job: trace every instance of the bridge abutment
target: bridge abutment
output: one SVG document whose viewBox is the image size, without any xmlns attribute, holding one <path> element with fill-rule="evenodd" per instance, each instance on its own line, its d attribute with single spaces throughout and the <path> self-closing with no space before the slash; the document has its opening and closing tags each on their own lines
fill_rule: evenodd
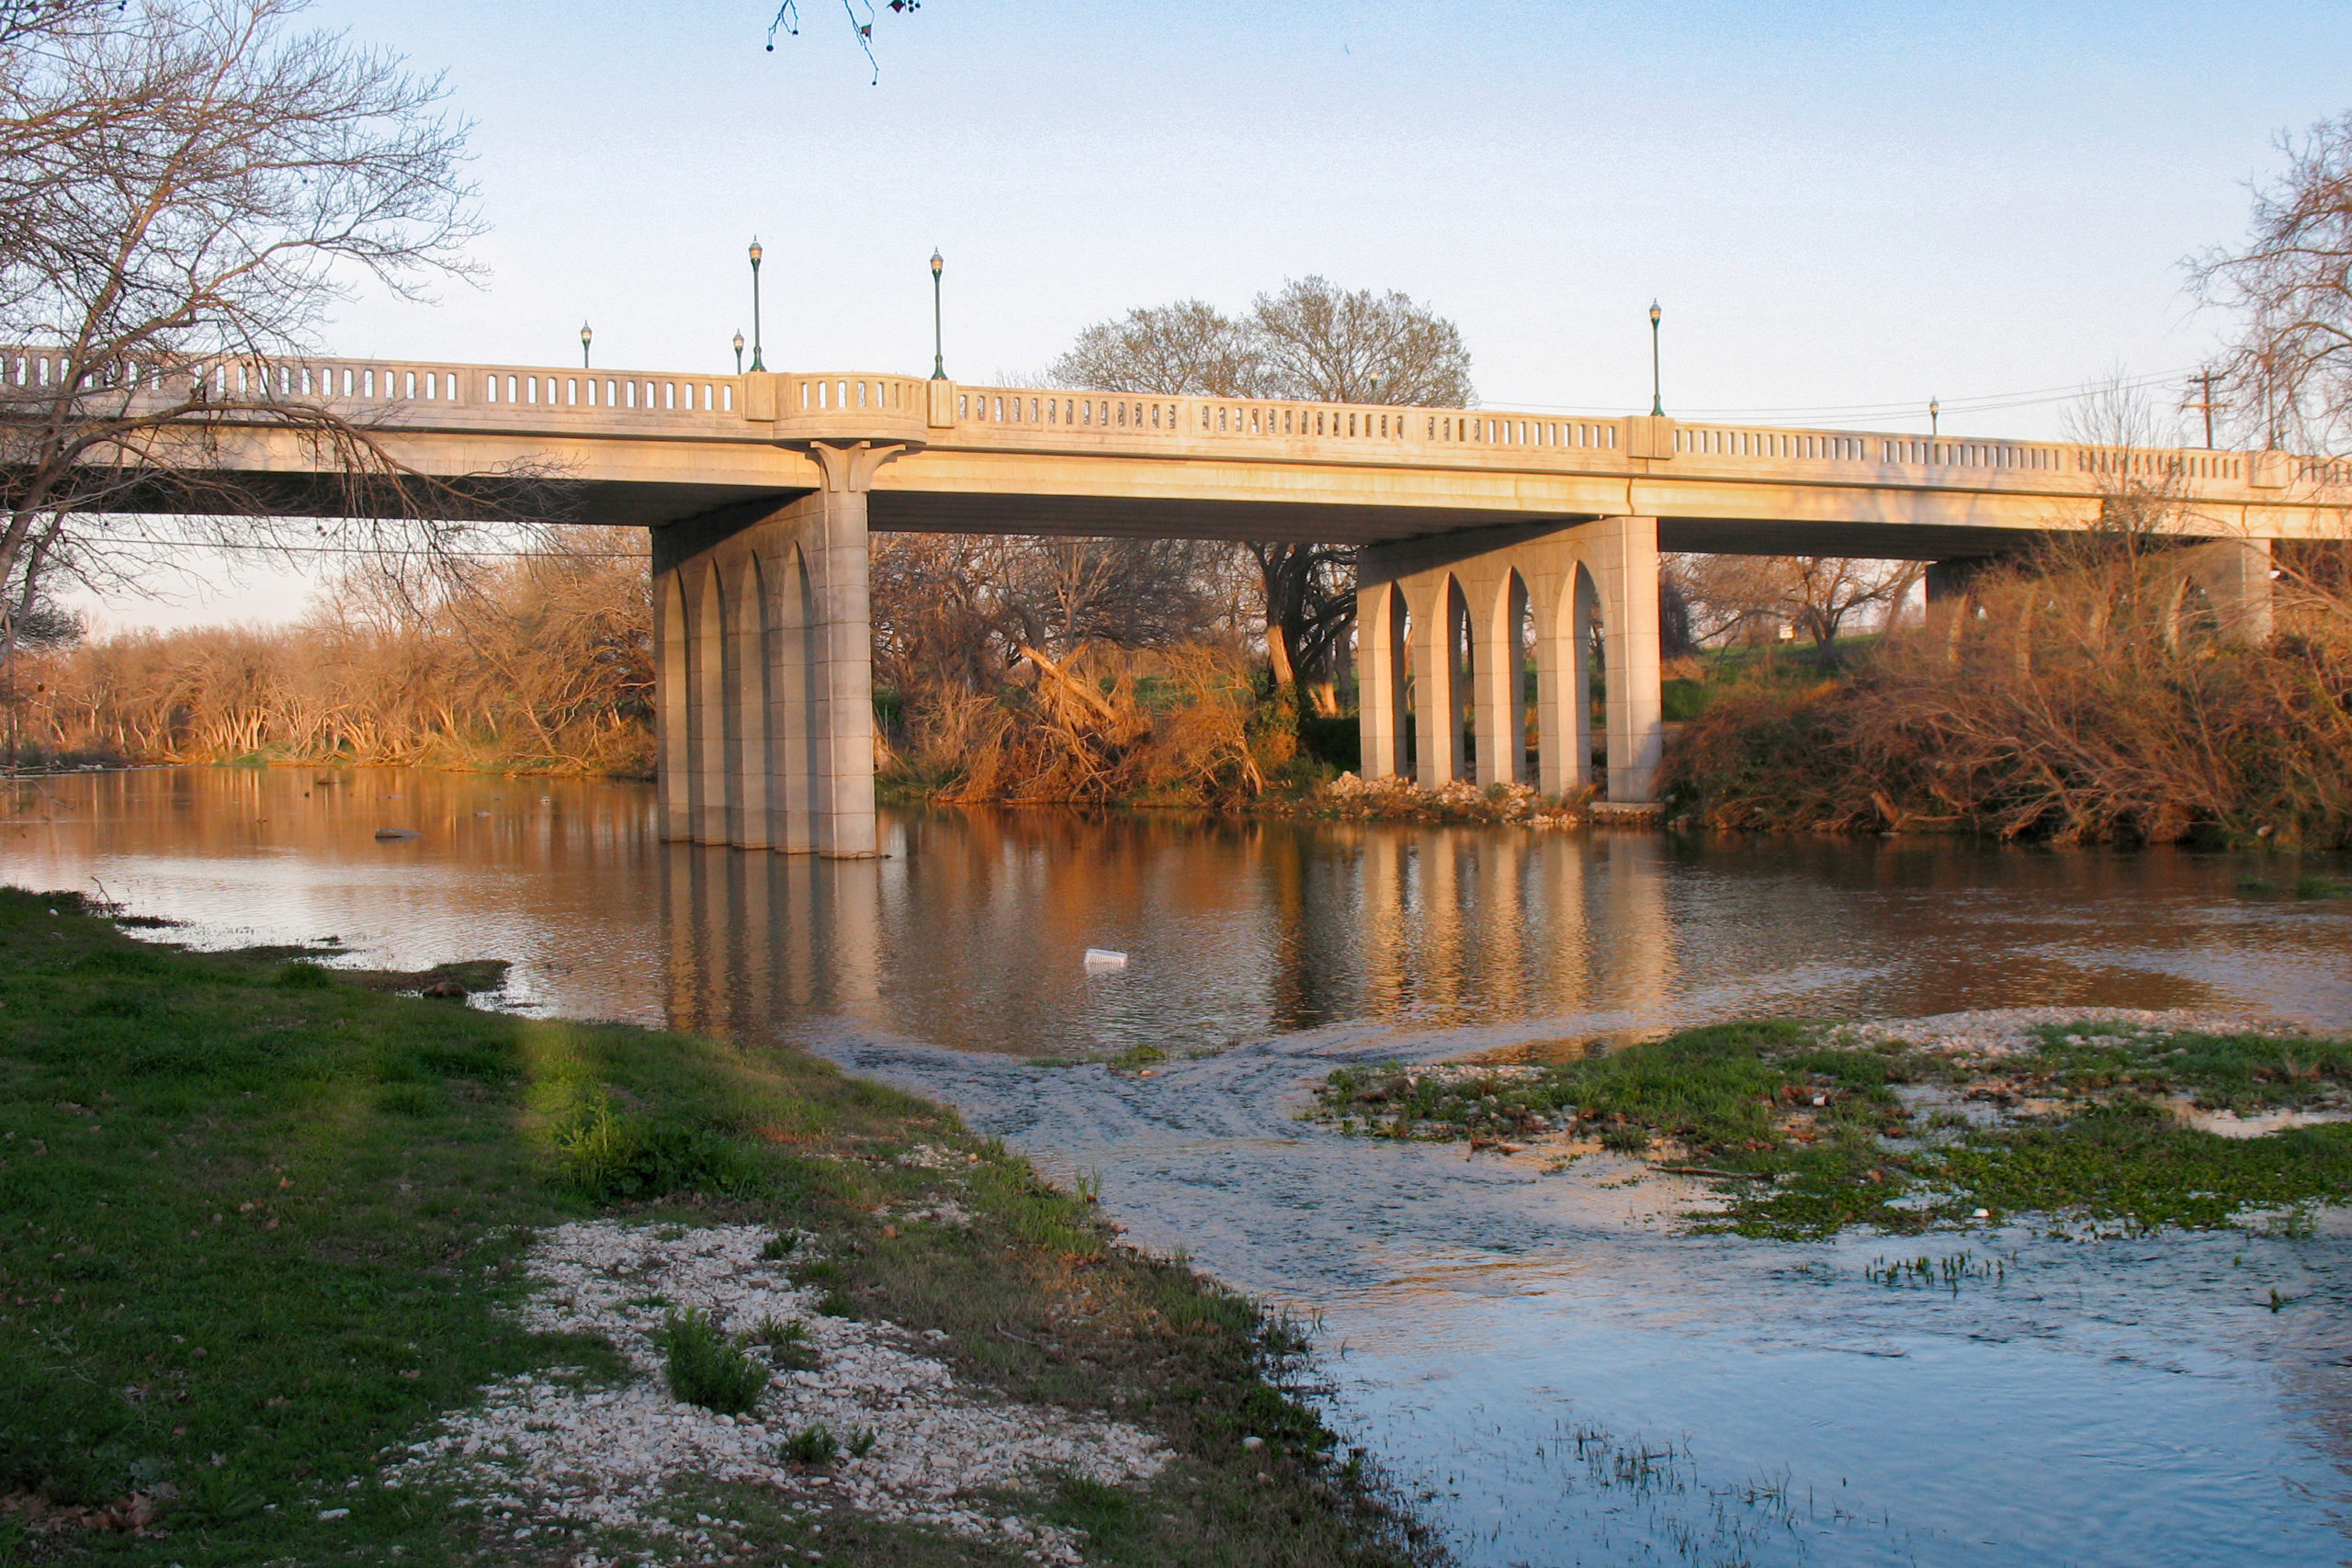
<svg viewBox="0 0 2352 1568">
<path fill-rule="evenodd" d="M 1658 558 L 1656 518 L 1618 515 L 1541 532 L 1524 526 L 1365 547 L 1359 587 L 1358 657 L 1363 768 L 1367 777 L 1407 776 L 1431 789 L 1463 778 L 1484 785 L 1521 781 L 1557 795 L 1598 783 L 1592 754 L 1591 684 L 1596 654 L 1602 671 L 1606 793 L 1613 802 L 1650 801 L 1663 746 L 1658 638 Z M 1525 665 L 1532 642 L 1536 678 L 1533 703 L 1526 701 Z"/>
<path fill-rule="evenodd" d="M 809 445 L 823 479 L 820 487 L 780 508 L 728 513 L 655 530 L 653 560 L 660 809 L 664 838 L 850 859 L 876 853 L 867 497 L 873 473 L 904 448 L 860 443 Z"/>
</svg>

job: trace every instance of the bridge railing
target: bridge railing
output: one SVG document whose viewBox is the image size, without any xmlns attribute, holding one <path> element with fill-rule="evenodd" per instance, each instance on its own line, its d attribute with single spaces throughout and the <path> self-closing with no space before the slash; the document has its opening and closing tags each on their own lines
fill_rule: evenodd
<svg viewBox="0 0 2352 1568">
<path fill-rule="evenodd" d="M 189 401 L 312 402 L 354 416 L 405 415 L 409 422 L 433 423 L 458 409 L 501 423 L 550 420 L 604 423 L 630 416 L 741 424 L 739 378 L 542 367 L 462 365 L 431 361 L 210 356 L 192 359 L 114 361 L 83 374 L 81 390 L 120 392 L 133 411 Z M 62 389 L 73 367 L 69 356 L 53 349 L 0 348 L 0 389 L 17 397 Z"/>
<path fill-rule="evenodd" d="M 954 390 L 955 439 L 1049 450 L 1113 442 L 1193 447 L 1227 445 L 1260 455 L 1442 460 L 1460 452 L 1507 454 L 1512 466 L 1574 470 L 1598 463 L 1631 470 L 1631 459 L 1666 459 L 1711 473 L 1741 471 L 1887 482 L 2093 490 L 2120 479 L 2184 483 L 2196 490 L 2352 484 L 2352 463 L 2308 459 L 2271 462 L 2278 455 L 2188 449 L 2135 449 L 2063 442 L 2005 441 L 1728 423 L 1690 423 L 1645 416 L 1602 419 L 1528 412 L 1161 396 L 1150 398 L 1017 388 L 959 386 Z"/>
<path fill-rule="evenodd" d="M 391 426 L 773 440 L 865 438 L 1062 452 L 1112 448 L 1318 459 L 1462 463 L 1545 470 L 1634 472 L 1636 460 L 1663 460 L 1712 474 L 1917 484 L 2091 490 L 2122 478 L 2181 482 L 2199 491 L 2352 486 L 2352 463 L 2270 453 L 2128 449 L 2061 442 L 1998 441 L 1663 419 L 1242 399 L 1148 396 L 948 383 L 867 372 L 800 371 L 709 376 L 622 370 L 335 357 L 218 357 L 109 365 L 83 377 L 84 390 L 119 393 L 133 411 L 187 400 L 316 402 L 357 420 Z M 72 362 L 55 348 L 0 348 L 0 394 L 19 399 L 62 389 Z"/>
</svg>

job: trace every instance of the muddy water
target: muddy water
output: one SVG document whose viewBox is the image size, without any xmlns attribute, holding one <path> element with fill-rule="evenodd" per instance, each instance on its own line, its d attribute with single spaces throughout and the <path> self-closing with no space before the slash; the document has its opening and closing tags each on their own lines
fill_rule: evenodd
<svg viewBox="0 0 2352 1568">
<path fill-rule="evenodd" d="M 948 1099 L 1056 1168 L 1100 1170 L 1112 1211 L 1147 1245 L 1182 1248 L 1226 1280 L 1321 1316 L 1333 1416 L 1419 1495 L 1466 1561 L 1483 1563 L 2337 1563 L 2352 1559 L 2345 1519 L 2352 1494 L 2352 1245 L 2337 1235 L 2063 1244 L 2024 1235 L 1797 1246 L 1677 1235 L 1669 1215 L 1688 1196 L 1626 1166 L 1548 1177 L 1528 1164 L 1351 1143 L 1295 1122 L 1303 1080 L 1336 1063 L 1623 1034 L 1670 1022 L 1769 1011 L 1878 1017 L 2027 1002 L 2249 1010 L 2352 1028 L 2352 908 L 2239 892 L 2249 873 L 2291 886 L 2294 868 L 2182 852 L 2059 854 L 1900 842 L 1679 843 L 1657 838 L 909 814 L 889 818 L 885 861 L 849 865 L 657 844 L 645 789 L 409 774 L 187 770 L 72 780 L 16 791 L 0 829 L 0 879 L 105 890 L 211 944 L 337 937 L 379 964 L 508 956 L 518 1006 L 807 1042 L 850 1066 Z M 1969 1254 L 1957 1287 L 1876 1283 L 1879 1259 Z M 1072 1062 L 1140 1047 L 1168 1053 L 1148 1079 Z M 1087 971 L 1086 946 L 1127 951 L 1125 970 Z"/>
</svg>

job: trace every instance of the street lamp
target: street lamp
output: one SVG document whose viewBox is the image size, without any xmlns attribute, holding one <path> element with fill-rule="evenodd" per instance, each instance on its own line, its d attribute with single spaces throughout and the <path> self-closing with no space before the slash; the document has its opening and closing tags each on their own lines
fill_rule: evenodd
<svg viewBox="0 0 2352 1568">
<path fill-rule="evenodd" d="M 591 327 L 584 321 L 580 333 L 580 338 L 582 349 L 583 362 L 583 369 L 588 368 L 590 361 L 590 351 L 594 334 Z"/>
<path fill-rule="evenodd" d="M 738 375 L 742 372 L 742 355 L 745 344 L 745 340 L 740 329 L 733 334 L 732 344 L 735 356 Z"/>
<path fill-rule="evenodd" d="M 1932 397 L 1928 408 L 1931 423 L 1931 439 L 1935 438 L 1939 433 L 1939 400 Z"/>
<path fill-rule="evenodd" d="M 749 246 L 749 257 L 752 274 L 754 329 L 752 342 L 752 357 L 751 368 L 754 371 L 764 371 L 762 346 L 759 272 L 764 251 L 755 237 Z"/>
<path fill-rule="evenodd" d="M 1663 416 L 1662 398 L 1659 362 L 1659 324 L 1663 311 L 1655 298 L 1648 313 L 1653 331 L 1653 378 L 1654 382 L 1653 416 Z"/>
<path fill-rule="evenodd" d="M 942 304 L 942 279 L 944 261 L 936 247 L 930 259 L 930 268 L 934 283 L 934 370 L 932 379 L 945 379 L 944 368 L 944 346 Z"/>
</svg>

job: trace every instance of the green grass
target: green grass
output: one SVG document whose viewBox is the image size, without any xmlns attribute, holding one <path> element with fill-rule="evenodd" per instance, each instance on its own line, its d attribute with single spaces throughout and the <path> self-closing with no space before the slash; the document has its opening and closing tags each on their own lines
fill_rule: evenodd
<svg viewBox="0 0 2352 1568">
<path fill-rule="evenodd" d="M 2119 1093 L 2187 1095 L 2203 1108 L 2249 1112 L 2337 1103 L 2352 1097 L 2352 1042 L 2331 1040 L 2291 1041 L 2259 1035 L 2217 1035 L 2195 1032 L 2155 1034 L 2132 1030 L 2100 1032 L 2096 1025 L 2086 1028 L 2043 1028 L 2034 1032 L 2041 1042 L 2036 1052 L 2012 1060 L 2013 1077 L 2035 1088 L 2080 1098 Z"/>
<path fill-rule="evenodd" d="M 1889 1086 L 1904 1070 L 1896 1058 L 1878 1053 L 1818 1049 L 1812 1026 L 1792 1021 L 1770 1021 L 1704 1027 L 1547 1067 L 1533 1077 L 1500 1074 L 1452 1079 L 1391 1067 L 1339 1070 L 1317 1091 L 1322 1114 L 1353 1129 L 1411 1136 L 1417 1127 L 1442 1138 L 1466 1134 L 1526 1135 L 1567 1122 L 1629 1152 L 1639 1152 L 1653 1138 L 1674 1138 L 1691 1152 L 1713 1155 L 1775 1138 L 1780 1108 L 1819 1093 L 1832 1100 L 1824 1120 L 1880 1122 L 1903 1113 Z"/>
<path fill-rule="evenodd" d="M 72 1534 L 28 1537 L 20 1557 L 202 1565 L 259 1562 L 503 1563 L 537 1561 L 441 1491 L 373 1485 L 378 1463 L 494 1379 L 566 1366 L 608 1380 L 625 1370 L 601 1340 L 527 1334 L 509 1310 L 526 1291 L 517 1265 L 537 1227 L 596 1213 L 775 1226 L 780 1256 L 819 1255 L 844 1310 L 948 1331 L 959 1383 L 1135 1419 L 1167 1435 L 1180 1456 L 1134 1510 L 1185 1528 L 1140 1530 L 1108 1562 L 1403 1562 L 1408 1528 L 1320 1463 L 1330 1440 L 1308 1411 L 1271 1383 L 1292 1347 L 1254 1308 L 1178 1267 L 1120 1249 L 1090 1207 L 1048 1187 L 1018 1157 L 963 1133 L 951 1113 L 791 1051 L 743 1051 L 679 1033 L 538 1021 L 372 991 L 281 955 L 196 955 L 135 942 L 64 897 L 0 890 L 0 1491 L 62 1509 L 154 1499 L 156 1536 Z M 725 1500 L 750 1529 L 747 1561 L 815 1544 L 836 1564 L 996 1562 L 996 1550 L 832 1513 L 819 1542 L 761 1497 L 735 1488 Z M 976 1217 L 968 1227 L 881 1222 L 883 1208 L 951 1196 Z M 899 1166 L 891 1154 L 919 1142 L 979 1156 L 949 1173 Z M 1283 1444 L 1278 1463 L 1237 1448 L 1242 1428 Z"/>
<path fill-rule="evenodd" d="M 1683 1160 L 1757 1177 L 1719 1182 L 1722 1207 L 1691 1217 L 1695 1229 L 1803 1240 L 1860 1225 L 1898 1234 L 2029 1215 L 2132 1230 L 2289 1224 L 2314 1205 L 2352 1201 L 2352 1124 L 2333 1122 L 2234 1140 L 2187 1126 L 2159 1101 L 2182 1096 L 2203 1107 L 2248 1112 L 2352 1104 L 2352 1042 L 2143 1032 L 2094 1022 L 2037 1031 L 2037 1048 L 1989 1062 L 1965 1063 L 1899 1047 L 1855 1047 L 1815 1024 L 1765 1021 L 1705 1027 L 1526 1073 L 1449 1075 L 1394 1066 L 1334 1071 L 1318 1089 L 1316 1115 L 1351 1132 L 1404 1138 L 1528 1137 L 1568 1130 L 1619 1154 L 1661 1156 L 1668 1140 Z M 1955 1093 L 1973 1087 L 2049 1109 L 1986 1124 L 1922 1115 L 1896 1092 L 1907 1083 Z"/>
</svg>

